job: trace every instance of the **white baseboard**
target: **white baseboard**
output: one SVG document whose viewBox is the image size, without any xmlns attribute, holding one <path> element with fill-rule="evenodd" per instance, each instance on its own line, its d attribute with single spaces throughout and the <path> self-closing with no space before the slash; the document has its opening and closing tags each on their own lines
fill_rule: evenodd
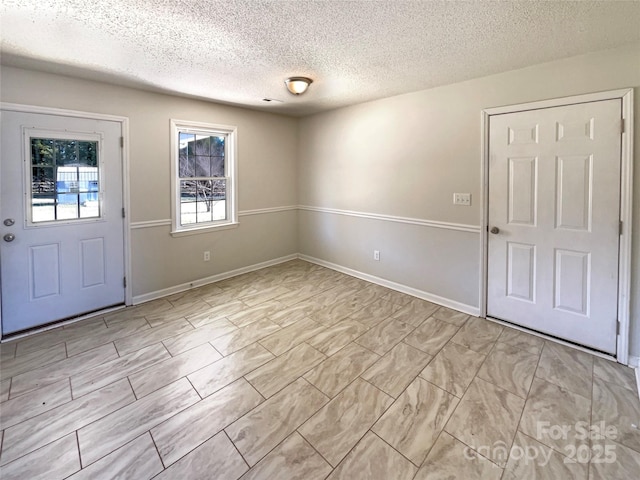
<svg viewBox="0 0 640 480">
<path fill-rule="evenodd" d="M 640 356 L 631 356 L 631 354 L 628 358 L 628 365 L 633 368 L 639 369 L 640 367 Z"/>
<path fill-rule="evenodd" d="M 372 275 L 368 274 L 303 254 L 299 254 L 298 258 L 357 278 L 388 288 L 429 301 L 436 304 L 457 310 L 471 315 L 478 316 L 480 312 L 479 307 L 472 306 L 449 299 L 427 292 L 410 287 Z"/>
<path fill-rule="evenodd" d="M 178 285 L 160 290 L 136 296 L 133 297 L 133 305 L 137 305 L 170 295 L 223 280 L 243 274 L 296 259 L 300 256 L 296 254 L 292 254 L 274 259 L 214 275 Z"/>
</svg>

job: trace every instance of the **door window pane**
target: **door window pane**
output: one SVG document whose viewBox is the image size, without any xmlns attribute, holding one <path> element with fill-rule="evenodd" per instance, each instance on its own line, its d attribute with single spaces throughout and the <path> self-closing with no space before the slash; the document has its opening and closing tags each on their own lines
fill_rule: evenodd
<svg viewBox="0 0 640 480">
<path fill-rule="evenodd" d="M 31 138 L 31 223 L 90 218 L 97 218 L 101 217 L 99 200 L 100 190 L 100 182 L 98 164 L 98 141 L 67 140 L 39 138 Z"/>
</svg>

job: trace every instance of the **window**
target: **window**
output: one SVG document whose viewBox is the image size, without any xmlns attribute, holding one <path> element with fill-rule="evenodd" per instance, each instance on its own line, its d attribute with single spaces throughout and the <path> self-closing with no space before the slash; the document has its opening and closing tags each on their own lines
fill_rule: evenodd
<svg viewBox="0 0 640 480">
<path fill-rule="evenodd" d="M 213 125 L 182 121 L 172 120 L 172 188 L 173 200 L 172 205 L 173 235 L 197 233 L 213 228 L 229 227 L 237 225 L 236 200 L 237 196 L 236 185 L 236 127 Z"/>
<path fill-rule="evenodd" d="M 99 152 L 100 148 L 99 139 L 95 136 L 79 134 L 71 138 L 56 133 L 27 129 L 27 137 L 30 159 L 28 166 L 30 179 L 29 185 L 30 197 L 29 220 L 31 224 L 101 218 Z"/>
</svg>

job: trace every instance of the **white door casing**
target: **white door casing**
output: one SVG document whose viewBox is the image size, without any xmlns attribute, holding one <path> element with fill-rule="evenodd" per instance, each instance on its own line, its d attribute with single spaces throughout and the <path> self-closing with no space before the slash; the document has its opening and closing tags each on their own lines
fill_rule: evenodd
<svg viewBox="0 0 640 480">
<path fill-rule="evenodd" d="M 618 306 L 618 284 L 622 102 L 618 99 L 493 115 L 489 119 L 489 191 L 488 226 L 500 232 L 488 235 L 487 290 L 487 315 L 612 354 L 616 354 Z"/>
<path fill-rule="evenodd" d="M 16 236 L 12 242 L 0 241 L 2 293 L 2 331 L 4 335 L 111 306 L 125 303 L 124 273 L 125 269 L 124 252 L 123 179 L 121 139 L 123 126 L 121 122 L 60 115 L 2 110 L 2 162 L 0 166 L 0 179 L 2 190 L 0 210 L 1 221 L 10 218 L 16 220 L 13 226 L 1 225 L 3 235 L 10 233 Z M 88 202 L 95 206 L 96 218 L 69 219 L 39 222 L 32 210 L 31 181 L 31 138 L 78 140 L 95 144 L 98 148 L 99 200 Z M 56 184 L 61 178 L 61 169 L 57 169 Z"/>
</svg>

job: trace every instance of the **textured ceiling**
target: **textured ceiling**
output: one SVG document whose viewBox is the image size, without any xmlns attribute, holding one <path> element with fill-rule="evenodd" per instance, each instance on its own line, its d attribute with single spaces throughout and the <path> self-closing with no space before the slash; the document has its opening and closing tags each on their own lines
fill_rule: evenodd
<svg viewBox="0 0 640 480">
<path fill-rule="evenodd" d="M 544 1 L 344 1 L 84 0 L 4 0 L 0 8 L 2 35 L 2 63 L 186 95 L 293 115 L 305 115 L 342 106 L 447 84 L 575 55 L 640 41 L 640 2 Z M 297 98 L 288 93 L 283 82 L 287 76 L 309 76 L 315 81 L 306 94 Z M 264 97 L 283 101 L 264 103 Z"/>
</svg>

